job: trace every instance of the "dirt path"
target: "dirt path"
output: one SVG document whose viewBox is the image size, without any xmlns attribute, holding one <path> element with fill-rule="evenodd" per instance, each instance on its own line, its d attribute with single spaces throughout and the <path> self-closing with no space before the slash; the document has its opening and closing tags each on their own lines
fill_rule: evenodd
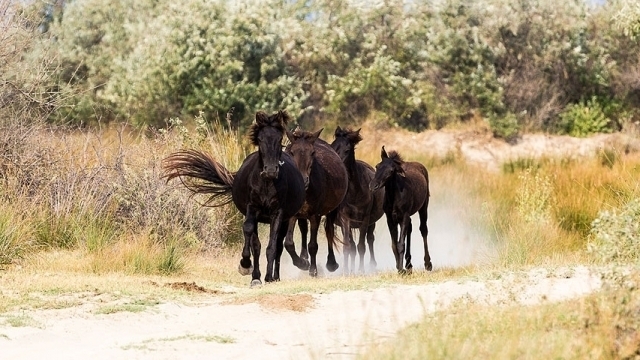
<svg viewBox="0 0 640 360">
<path fill-rule="evenodd" d="M 321 358 L 352 359 L 369 344 L 392 338 L 397 331 L 412 322 L 418 321 L 423 314 L 444 309 L 453 302 L 462 300 L 494 305 L 509 304 L 532 304 L 547 301 L 557 301 L 585 295 L 600 287 L 599 278 L 587 269 L 581 268 L 548 271 L 540 268 L 519 274 L 507 274 L 498 280 L 456 282 L 450 281 L 425 285 L 407 285 L 387 287 L 368 291 L 335 292 L 324 294 L 269 295 L 259 298 L 259 302 L 233 303 L 214 295 L 189 305 L 172 302 L 158 304 L 138 313 L 120 312 L 109 314 L 95 314 L 95 304 L 88 303 L 72 308 L 28 312 L 32 322 L 28 326 L 12 327 L 0 320 L 0 348 L 3 359 L 150 359 L 240 359 L 244 358 L 277 359 Z"/>
</svg>

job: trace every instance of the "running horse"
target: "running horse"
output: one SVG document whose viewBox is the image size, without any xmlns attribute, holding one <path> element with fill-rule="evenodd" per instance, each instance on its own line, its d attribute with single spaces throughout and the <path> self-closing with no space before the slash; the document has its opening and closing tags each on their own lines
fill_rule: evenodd
<svg viewBox="0 0 640 360">
<path fill-rule="evenodd" d="M 338 211 L 339 224 L 343 232 L 344 273 L 348 274 L 350 269 L 349 255 L 351 259 L 351 269 L 355 270 L 356 245 L 351 232 L 353 227 L 359 230 L 359 241 L 357 247 L 359 255 L 359 272 L 364 273 L 364 256 L 366 251 L 365 238 L 369 248 L 370 256 L 369 265 L 371 269 L 376 269 L 376 262 L 373 244 L 375 239 L 374 233 L 376 221 L 383 217 L 383 209 L 384 189 L 380 188 L 372 192 L 368 185 L 374 177 L 375 172 L 372 166 L 355 158 L 355 147 L 362 139 L 359 130 L 343 129 L 338 126 L 334 134 L 334 140 L 331 145 L 343 162 L 347 170 L 348 176 L 348 189 L 342 204 L 334 211 Z"/>
<path fill-rule="evenodd" d="M 307 224 L 308 219 L 310 226 L 310 236 L 308 248 L 309 261 L 309 275 L 316 277 L 317 273 L 316 255 L 318 250 L 317 237 L 321 217 L 328 214 L 339 206 L 347 192 L 348 178 L 346 169 L 340 158 L 327 142 L 319 138 L 322 129 L 314 133 L 297 129 L 293 132 L 287 132 L 287 136 L 290 142 L 285 151 L 291 155 L 302 174 L 306 190 L 306 195 L 304 204 L 294 219 L 290 221 L 285 243 L 285 247 L 292 258 L 294 264 L 305 264 Z M 334 228 L 335 218 L 325 216 L 325 230 L 329 251 L 326 267 L 331 272 L 335 271 L 339 266 L 335 259 L 333 248 L 335 240 Z M 296 254 L 293 236 L 296 218 L 302 234 L 302 245 L 301 258 Z"/>
<path fill-rule="evenodd" d="M 258 236 L 258 223 L 270 223 L 269 241 L 266 249 L 267 263 L 265 282 L 279 281 L 280 258 L 283 250 L 283 241 L 289 226 L 289 221 L 301 208 L 305 199 L 305 189 L 303 177 L 290 156 L 282 151 L 282 140 L 289 117 L 286 112 L 280 111 L 270 116 L 263 112 L 256 113 L 255 120 L 250 129 L 249 134 L 252 144 L 258 147 L 258 151 L 254 152 L 247 156 L 236 173 L 231 172 L 209 156 L 196 150 L 183 150 L 172 154 L 163 160 L 164 177 L 169 181 L 178 177 L 184 186 L 194 194 L 211 194 L 205 205 L 220 206 L 232 201 L 245 218 L 243 225 L 244 243 L 239 268 L 240 273 L 244 275 L 252 274 L 251 286 L 261 285 L 259 261 L 261 246 Z M 253 265 L 251 260 L 253 254 Z"/>
<path fill-rule="evenodd" d="M 369 186 L 371 191 L 377 190 L 384 186 L 384 200 L 383 207 L 391 236 L 392 248 L 396 261 L 396 267 L 399 273 L 403 274 L 412 272 L 411 253 L 411 238 L 412 226 L 410 216 L 417 212 L 419 213 L 420 224 L 419 229 L 423 239 L 424 249 L 424 262 L 426 271 L 433 270 L 427 242 L 428 229 L 427 224 L 427 210 L 430 196 L 429 187 L 429 181 L 427 169 L 421 164 L 417 162 L 405 162 L 397 152 L 391 150 L 388 155 L 383 145 L 381 152 L 381 162 L 376 165 L 376 171 L 374 177 Z M 400 235 L 398 239 L 398 225 L 400 225 Z M 403 268 L 403 254 L 406 262 Z"/>
</svg>

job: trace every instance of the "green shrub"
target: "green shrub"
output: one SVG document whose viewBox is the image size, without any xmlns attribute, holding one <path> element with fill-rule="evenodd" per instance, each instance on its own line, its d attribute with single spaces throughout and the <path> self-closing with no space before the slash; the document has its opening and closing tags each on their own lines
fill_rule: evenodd
<svg viewBox="0 0 640 360">
<path fill-rule="evenodd" d="M 635 199 L 630 201 L 624 206 L 621 209 L 601 212 L 592 224 L 591 237 L 588 247 L 588 252 L 593 255 L 596 259 L 604 263 L 608 263 L 627 264 L 627 263 L 638 264 L 640 257 L 640 221 L 640 200 Z"/>
<path fill-rule="evenodd" d="M 488 121 L 491 129 L 495 137 L 502 138 L 509 142 L 514 142 L 519 134 L 519 125 L 515 114 L 508 113 L 503 116 L 491 115 Z"/>
<path fill-rule="evenodd" d="M 605 108 L 602 106 L 598 97 L 594 96 L 589 100 L 575 104 L 569 104 L 560 115 L 560 121 L 558 125 L 560 129 L 560 133 L 578 137 L 585 137 L 597 133 L 609 133 L 613 131 L 615 124 L 607 113 Z"/>
</svg>

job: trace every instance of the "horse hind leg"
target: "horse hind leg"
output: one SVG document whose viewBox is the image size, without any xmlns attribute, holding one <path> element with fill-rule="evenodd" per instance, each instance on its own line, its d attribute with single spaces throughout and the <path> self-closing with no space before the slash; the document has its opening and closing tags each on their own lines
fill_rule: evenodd
<svg viewBox="0 0 640 360">
<path fill-rule="evenodd" d="M 419 211 L 420 225 L 419 229 L 421 233 L 423 239 L 424 249 L 424 262 L 426 271 L 431 271 L 433 267 L 432 264 L 431 259 L 428 248 L 428 240 L 427 242 L 428 232 L 427 220 L 428 218 L 427 214 L 428 202 L 428 197 L 423 207 Z"/>
</svg>

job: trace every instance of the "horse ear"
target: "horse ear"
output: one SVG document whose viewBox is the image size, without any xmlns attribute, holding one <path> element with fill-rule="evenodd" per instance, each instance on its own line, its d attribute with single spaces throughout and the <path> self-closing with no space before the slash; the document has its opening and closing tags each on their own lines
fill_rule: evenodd
<svg viewBox="0 0 640 360">
<path fill-rule="evenodd" d="M 385 148 L 386 147 L 382 146 L 381 154 L 381 158 L 383 159 L 387 159 L 388 157 L 387 152 L 386 154 Z"/>
<path fill-rule="evenodd" d="M 288 124 L 290 118 L 286 110 L 279 110 L 278 113 L 279 121 L 280 121 L 282 125 L 287 125 L 287 122 Z"/>
<path fill-rule="evenodd" d="M 401 177 L 405 178 L 406 177 L 406 173 L 405 173 L 404 169 L 400 168 L 397 172 L 397 174 Z"/>
<path fill-rule="evenodd" d="M 265 124 L 268 120 L 268 115 L 265 113 L 261 111 L 258 111 L 255 116 L 255 120 L 257 124 L 261 125 Z"/>
<path fill-rule="evenodd" d="M 318 139 L 320 135 L 324 128 L 321 129 L 315 133 L 313 135 L 314 139 Z"/>
<path fill-rule="evenodd" d="M 337 136 L 341 131 L 342 133 L 342 130 L 340 126 L 338 125 L 334 133 L 334 136 Z"/>
</svg>

